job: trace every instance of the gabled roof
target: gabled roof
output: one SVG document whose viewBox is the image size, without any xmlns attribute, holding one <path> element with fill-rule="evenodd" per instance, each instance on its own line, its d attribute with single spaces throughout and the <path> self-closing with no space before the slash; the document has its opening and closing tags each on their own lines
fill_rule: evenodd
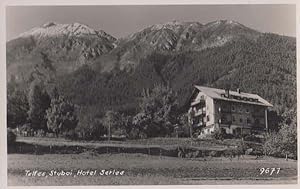
<svg viewBox="0 0 300 189">
<path fill-rule="evenodd" d="M 194 85 L 196 86 L 194 87 L 208 96 L 214 99 L 222 100 L 227 101 L 237 102 L 251 104 L 260 105 L 270 107 L 274 106 L 258 95 L 256 94 L 247 93 L 234 91 L 229 91 L 229 93 L 231 97 L 229 98 L 224 96 L 225 92 L 225 90 L 223 89 L 212 88 L 201 86 Z"/>
</svg>

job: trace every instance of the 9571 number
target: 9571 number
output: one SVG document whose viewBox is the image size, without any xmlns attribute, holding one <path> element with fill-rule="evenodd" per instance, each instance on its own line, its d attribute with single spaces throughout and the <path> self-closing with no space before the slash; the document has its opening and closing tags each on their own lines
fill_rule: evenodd
<svg viewBox="0 0 300 189">
<path fill-rule="evenodd" d="M 278 175 L 279 174 L 281 169 L 279 168 L 262 168 L 258 169 L 260 170 L 260 175 L 264 175 L 262 174 L 269 175 L 276 175 L 274 174 Z"/>
</svg>

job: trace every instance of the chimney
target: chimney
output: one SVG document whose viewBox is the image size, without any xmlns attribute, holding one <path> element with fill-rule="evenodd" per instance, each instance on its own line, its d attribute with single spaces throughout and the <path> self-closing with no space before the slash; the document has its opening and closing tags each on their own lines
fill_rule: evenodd
<svg viewBox="0 0 300 189">
<path fill-rule="evenodd" d="M 240 95 L 241 91 L 240 88 L 237 88 L 237 91 Z"/>
<path fill-rule="evenodd" d="M 225 87 L 225 97 L 228 98 L 230 97 L 229 91 L 230 89 L 230 84 L 226 84 Z"/>
<path fill-rule="evenodd" d="M 225 91 L 225 97 L 229 98 L 229 88 L 226 88 Z"/>
</svg>

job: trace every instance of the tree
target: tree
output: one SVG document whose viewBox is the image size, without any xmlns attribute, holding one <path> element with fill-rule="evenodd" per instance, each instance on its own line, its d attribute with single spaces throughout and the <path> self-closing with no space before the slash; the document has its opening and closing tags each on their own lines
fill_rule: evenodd
<svg viewBox="0 0 300 189">
<path fill-rule="evenodd" d="M 190 138 L 193 138 L 193 126 L 194 122 L 193 118 L 194 120 L 194 115 L 195 113 L 193 109 L 192 108 L 190 109 L 189 110 L 187 114 L 187 122 L 189 129 Z"/>
<path fill-rule="evenodd" d="M 122 123 L 122 119 L 121 115 L 117 112 L 113 111 L 110 110 L 105 113 L 105 115 L 103 119 L 103 124 L 104 126 L 107 130 L 108 140 L 110 140 L 112 133 L 117 133 L 119 134 L 125 131 L 125 128 L 123 124 Z"/>
<path fill-rule="evenodd" d="M 94 139 L 92 140 L 97 140 L 106 133 L 106 130 L 103 125 L 101 119 L 91 115 L 85 115 L 79 119 L 79 121 L 78 125 L 75 130 L 79 134 L 81 138 L 89 140 Z"/>
<path fill-rule="evenodd" d="M 42 82 L 33 81 L 30 86 L 29 90 L 28 99 L 29 106 L 28 115 L 28 119 L 31 123 L 33 129 L 41 129 L 46 130 L 46 123 L 47 121 L 45 116 L 46 112 L 46 111 L 49 107 L 51 100 L 49 96 L 42 83 Z"/>
<path fill-rule="evenodd" d="M 137 130 L 139 136 L 136 136 L 136 138 L 145 138 L 141 135 L 139 134 L 144 133 L 151 137 L 152 133 L 151 131 L 155 131 L 150 127 L 154 124 L 153 123 L 150 116 L 142 112 L 140 113 L 139 113 L 135 116 L 134 116 L 133 120 L 132 124 L 133 123 L 135 130 Z M 154 132 L 154 134 L 153 135 L 158 134 Z"/>
<path fill-rule="evenodd" d="M 286 125 L 286 124 L 282 126 L 279 132 L 281 136 L 280 147 L 282 151 L 286 158 L 289 157 L 293 157 L 293 158 L 297 157 L 297 128 L 296 124 L 288 125 Z"/>
<path fill-rule="evenodd" d="M 265 143 L 264 144 L 264 149 L 266 154 L 276 156 L 289 158 L 288 157 L 296 158 L 297 156 L 297 131 L 296 118 L 290 115 L 291 116 L 287 116 L 281 124 L 281 129 L 277 132 L 272 132 L 268 134 L 267 134 Z"/>
<path fill-rule="evenodd" d="M 130 115 L 121 114 L 121 121 L 122 129 L 124 129 L 126 135 L 128 136 L 131 131 L 132 131 L 133 127 L 133 117 Z"/>
<path fill-rule="evenodd" d="M 29 107 L 26 94 L 25 93 L 25 92 L 19 89 L 15 88 L 14 90 L 8 90 L 7 99 L 7 126 L 11 128 L 14 128 L 18 126 L 19 125 L 25 124 L 27 120 L 27 114 Z"/>
<path fill-rule="evenodd" d="M 49 130 L 55 133 L 58 138 L 59 133 L 60 134 L 64 134 L 62 133 L 67 132 L 76 128 L 78 121 L 75 110 L 77 110 L 76 109 L 75 105 L 66 100 L 62 97 L 60 95 L 60 97 L 56 99 L 52 99 L 51 102 L 50 108 L 46 110 L 47 122 L 47 126 Z"/>
<path fill-rule="evenodd" d="M 142 124 L 146 133 L 151 137 L 156 136 L 161 136 L 170 135 L 173 130 L 173 125 L 179 121 L 177 118 L 178 112 L 178 104 L 176 99 L 176 95 L 170 87 L 162 85 L 157 85 L 150 91 L 145 89 L 142 95 L 142 100 L 140 104 L 140 112 L 135 119 L 141 121 L 136 121 L 136 123 Z"/>
</svg>

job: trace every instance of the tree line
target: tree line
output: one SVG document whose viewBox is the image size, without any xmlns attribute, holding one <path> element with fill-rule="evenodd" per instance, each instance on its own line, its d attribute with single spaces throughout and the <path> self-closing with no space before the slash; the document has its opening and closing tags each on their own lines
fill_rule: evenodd
<svg viewBox="0 0 300 189">
<path fill-rule="evenodd" d="M 10 128 L 18 128 L 26 131 L 30 130 L 41 133 L 45 136 L 48 132 L 57 137 L 64 137 L 74 139 L 98 140 L 105 135 L 108 139 L 114 136 L 123 136 L 129 138 L 142 138 L 162 136 L 170 136 L 174 131 L 174 126 L 178 121 L 178 106 L 176 93 L 169 87 L 158 83 L 153 89 L 144 89 L 141 96 L 138 113 L 132 115 L 117 111 L 111 110 L 106 111 L 101 117 L 95 114 L 88 114 L 78 105 L 72 103 L 59 93 L 56 87 L 47 90 L 45 84 L 40 81 L 33 81 L 28 90 L 22 90 L 18 88 L 18 84 L 14 83 L 9 83 L 8 88 L 8 97 L 7 126 Z"/>
</svg>

